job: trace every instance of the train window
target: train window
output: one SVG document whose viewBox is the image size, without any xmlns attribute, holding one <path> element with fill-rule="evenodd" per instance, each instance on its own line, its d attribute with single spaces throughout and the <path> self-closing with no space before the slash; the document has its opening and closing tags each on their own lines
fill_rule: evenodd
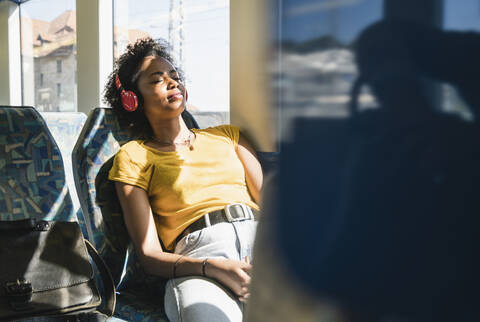
<svg viewBox="0 0 480 322">
<path fill-rule="evenodd" d="M 20 9 L 22 70 L 23 104 L 34 106 L 41 111 L 76 111 L 77 97 L 76 64 L 76 25 L 75 0 L 32 0 L 21 4 Z M 62 85 L 61 92 L 58 85 L 59 81 Z"/>
<path fill-rule="evenodd" d="M 345 1 L 277 0 L 277 7 L 276 28 L 274 28 L 274 72 L 272 76 L 274 88 L 277 92 L 277 108 L 279 117 L 278 130 L 280 139 L 286 139 L 291 133 L 291 121 L 296 117 L 344 117 L 348 115 L 347 107 L 350 99 L 350 92 L 357 73 L 352 46 L 357 36 L 365 27 L 382 18 L 383 12 L 383 1 L 376 0 L 354 1 Z M 368 88 L 363 88 L 358 100 L 360 108 L 376 108 L 376 103 Z"/>
<path fill-rule="evenodd" d="M 172 47 L 175 59 L 186 74 L 186 85 L 189 90 L 189 106 L 190 110 L 209 111 L 229 111 L 229 88 L 230 84 L 229 63 L 229 11 L 230 5 L 229 0 L 210 0 L 206 1 L 186 0 L 156 1 L 142 0 L 114 0 L 114 57 L 117 58 L 124 50 L 129 42 L 148 35 L 155 39 L 162 38 L 168 41 Z"/>
</svg>

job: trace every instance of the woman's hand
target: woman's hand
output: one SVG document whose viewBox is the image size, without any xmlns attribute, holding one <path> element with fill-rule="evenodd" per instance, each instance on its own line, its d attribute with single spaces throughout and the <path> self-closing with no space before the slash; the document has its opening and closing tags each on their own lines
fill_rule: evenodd
<svg viewBox="0 0 480 322">
<path fill-rule="evenodd" d="M 206 266 L 205 272 L 207 277 L 213 278 L 234 292 L 238 297 L 240 301 L 245 302 L 249 296 L 249 287 L 251 279 L 250 275 L 252 266 L 249 262 L 247 257 L 245 262 L 227 259 L 209 259 Z"/>
</svg>

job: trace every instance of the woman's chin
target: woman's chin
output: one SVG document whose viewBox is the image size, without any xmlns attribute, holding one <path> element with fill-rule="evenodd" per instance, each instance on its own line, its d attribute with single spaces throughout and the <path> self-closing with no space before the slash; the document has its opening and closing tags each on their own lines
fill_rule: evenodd
<svg viewBox="0 0 480 322">
<path fill-rule="evenodd" d="M 183 100 L 177 102 L 176 101 L 168 103 L 169 104 L 161 104 L 163 105 L 158 104 L 154 107 L 146 108 L 145 109 L 146 114 L 156 115 L 158 117 L 167 116 L 169 116 L 167 117 L 180 115 L 185 109 L 185 105 L 183 101 Z"/>
<path fill-rule="evenodd" d="M 185 107 L 185 103 L 183 99 L 179 99 L 181 100 L 176 100 L 169 102 L 169 104 L 167 106 L 172 109 L 184 109 Z"/>
<path fill-rule="evenodd" d="M 164 111 L 172 114 L 177 115 L 181 114 L 185 109 L 185 106 L 182 101 L 181 104 L 170 104 L 164 107 Z"/>
</svg>

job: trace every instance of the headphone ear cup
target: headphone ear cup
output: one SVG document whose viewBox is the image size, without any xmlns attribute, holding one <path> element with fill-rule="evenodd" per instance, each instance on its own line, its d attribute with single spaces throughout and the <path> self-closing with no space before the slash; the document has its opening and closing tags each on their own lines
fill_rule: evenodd
<svg viewBox="0 0 480 322">
<path fill-rule="evenodd" d="M 185 101 L 188 101 L 188 92 L 185 88 Z"/>
<path fill-rule="evenodd" d="M 122 105 L 126 111 L 131 112 L 135 111 L 138 107 L 138 99 L 135 93 L 131 91 L 128 91 L 122 90 L 120 94 L 121 98 L 121 101 Z"/>
</svg>

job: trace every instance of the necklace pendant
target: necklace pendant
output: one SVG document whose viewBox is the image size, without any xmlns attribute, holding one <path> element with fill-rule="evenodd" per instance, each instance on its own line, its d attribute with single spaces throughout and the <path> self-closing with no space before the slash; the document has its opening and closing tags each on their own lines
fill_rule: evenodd
<svg viewBox="0 0 480 322">
<path fill-rule="evenodd" d="M 195 134 L 190 131 L 189 136 L 185 139 L 176 142 L 174 141 L 162 141 L 158 139 L 154 136 L 151 140 L 163 146 L 184 146 L 188 147 L 190 151 L 194 151 L 193 142 L 194 138 L 195 140 Z"/>
</svg>

